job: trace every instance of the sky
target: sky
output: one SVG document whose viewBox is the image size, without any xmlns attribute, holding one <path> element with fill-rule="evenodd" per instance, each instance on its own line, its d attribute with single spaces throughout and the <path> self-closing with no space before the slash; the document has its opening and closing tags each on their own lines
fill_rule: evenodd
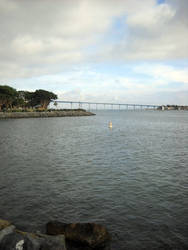
<svg viewBox="0 0 188 250">
<path fill-rule="evenodd" d="M 59 100 L 104 102 L 151 104 L 162 105 L 171 104 L 188 105 L 188 0 L 31 0 L 0 0 L 0 85 L 8 85 L 20 90 L 34 91 L 38 89 L 44 89 L 56 93 Z"/>
</svg>

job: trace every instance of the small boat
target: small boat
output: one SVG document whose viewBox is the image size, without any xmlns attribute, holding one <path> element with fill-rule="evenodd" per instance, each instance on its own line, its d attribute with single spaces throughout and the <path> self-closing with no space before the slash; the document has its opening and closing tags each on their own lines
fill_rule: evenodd
<svg viewBox="0 0 188 250">
<path fill-rule="evenodd" d="M 109 125 L 109 128 L 112 128 L 112 122 L 110 120 L 108 127 Z"/>
</svg>

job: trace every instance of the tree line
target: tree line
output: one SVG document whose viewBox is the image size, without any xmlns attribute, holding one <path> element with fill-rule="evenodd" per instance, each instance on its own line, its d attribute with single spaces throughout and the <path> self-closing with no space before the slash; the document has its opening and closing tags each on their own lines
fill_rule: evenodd
<svg viewBox="0 0 188 250">
<path fill-rule="evenodd" d="M 33 92 L 27 91 L 22 91 L 24 90 L 19 91 L 7 85 L 0 85 L 0 111 L 3 110 L 20 109 L 24 109 L 31 108 L 33 109 L 38 107 L 44 110 L 47 109 L 48 106 L 51 101 L 57 99 L 57 95 L 51 92 L 44 90 L 40 89 Z"/>
</svg>

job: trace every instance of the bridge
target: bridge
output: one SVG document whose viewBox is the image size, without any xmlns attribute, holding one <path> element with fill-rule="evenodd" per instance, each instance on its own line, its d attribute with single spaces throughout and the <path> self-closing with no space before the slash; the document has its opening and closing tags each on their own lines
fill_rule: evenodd
<svg viewBox="0 0 188 250">
<path fill-rule="evenodd" d="M 106 109 L 110 109 L 129 110 L 152 110 L 150 109 L 155 110 L 161 106 L 157 105 L 148 105 L 140 104 L 116 103 L 95 102 L 78 101 L 68 101 L 54 100 L 50 101 L 56 105 L 61 103 L 62 107 L 66 107 L 65 106 L 71 109 L 76 108 L 84 108 L 89 110 Z"/>
</svg>

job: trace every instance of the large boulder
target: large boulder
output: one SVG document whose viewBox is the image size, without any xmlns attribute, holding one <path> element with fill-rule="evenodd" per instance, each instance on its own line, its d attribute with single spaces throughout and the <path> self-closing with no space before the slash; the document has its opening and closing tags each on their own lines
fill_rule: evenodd
<svg viewBox="0 0 188 250">
<path fill-rule="evenodd" d="M 99 224 L 91 223 L 73 223 L 69 224 L 63 223 L 56 221 L 52 221 L 47 223 L 46 228 L 47 234 L 52 235 L 64 234 L 67 241 L 69 241 L 69 246 L 71 241 L 73 244 L 77 243 L 77 245 L 83 249 L 110 249 L 110 242 L 111 238 L 110 235 L 105 227 Z"/>
</svg>

